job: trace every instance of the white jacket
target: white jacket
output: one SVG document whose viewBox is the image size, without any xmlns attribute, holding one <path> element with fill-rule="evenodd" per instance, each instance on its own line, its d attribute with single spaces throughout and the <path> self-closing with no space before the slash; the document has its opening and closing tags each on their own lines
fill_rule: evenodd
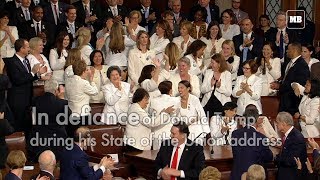
<svg viewBox="0 0 320 180">
<path fill-rule="evenodd" d="M 300 122 L 302 133 L 306 138 L 309 137 L 315 137 L 320 135 L 320 124 L 319 113 L 318 109 L 320 104 L 320 98 L 318 97 L 310 98 L 306 95 L 305 94 L 302 98 L 302 99 L 299 106 L 299 111 L 301 115 L 306 117 L 306 121 L 305 122 L 301 121 Z"/>
<path fill-rule="evenodd" d="M 200 96 L 200 85 L 199 78 L 195 75 L 190 74 L 190 82 L 192 87 L 192 91 L 191 94 L 192 94 L 199 98 Z M 179 95 L 178 90 L 178 85 L 181 80 L 179 73 L 174 73 L 176 74 L 171 75 L 169 80 L 172 82 L 172 86 L 173 96 L 177 96 Z"/>
<path fill-rule="evenodd" d="M 224 117 L 223 117 L 219 115 L 215 115 L 217 116 L 212 116 L 210 122 L 211 137 L 214 139 L 214 145 L 225 145 L 226 143 L 225 136 L 228 134 L 224 133 L 221 133 L 221 130 L 223 126 L 226 126 L 225 122 L 223 120 Z M 231 135 L 233 131 L 237 129 L 237 120 L 236 122 L 233 118 L 227 125 L 229 128 L 229 133 L 227 137 L 227 138 L 230 144 L 231 141 Z"/>
</svg>

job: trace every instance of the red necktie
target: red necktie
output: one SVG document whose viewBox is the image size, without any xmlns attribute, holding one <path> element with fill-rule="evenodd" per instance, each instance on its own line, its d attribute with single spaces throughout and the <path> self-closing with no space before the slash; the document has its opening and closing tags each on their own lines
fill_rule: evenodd
<svg viewBox="0 0 320 180">
<path fill-rule="evenodd" d="M 172 170 L 173 169 L 177 169 L 178 159 L 178 151 L 180 147 L 179 146 L 175 149 L 177 150 L 175 151 L 171 165 Z M 177 178 L 175 176 L 171 176 L 171 180 L 175 180 Z"/>
<path fill-rule="evenodd" d="M 287 136 L 283 136 L 282 139 L 282 148 L 283 148 L 285 143 L 286 137 Z"/>
</svg>

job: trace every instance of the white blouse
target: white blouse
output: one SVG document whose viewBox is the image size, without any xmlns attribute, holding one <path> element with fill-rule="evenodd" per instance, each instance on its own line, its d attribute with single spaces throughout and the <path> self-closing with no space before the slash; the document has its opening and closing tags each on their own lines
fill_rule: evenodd
<svg viewBox="0 0 320 180">
<path fill-rule="evenodd" d="M 161 38 L 159 38 L 156 34 L 155 32 L 150 38 L 150 49 L 154 50 L 156 54 L 161 53 L 163 53 L 168 43 L 169 45 L 170 41 L 170 40 L 163 37 Z"/>
<path fill-rule="evenodd" d="M 14 43 L 11 43 L 11 41 L 9 37 L 4 41 L 4 42 L 0 49 L 0 54 L 2 58 L 6 58 L 13 57 L 13 56 L 15 53 Z M 18 35 L 18 31 L 16 27 L 16 26 L 8 26 L 11 33 L 15 40 L 16 40 L 20 37 Z M 1 40 L 5 37 L 6 33 L 5 31 L 0 30 L 0 40 Z"/>
<path fill-rule="evenodd" d="M 239 69 L 240 61 L 240 57 L 236 55 L 233 56 L 234 60 L 231 64 L 232 67 L 230 73 L 231 71 L 232 77 L 232 81 L 235 81 L 236 80 L 238 76 L 237 75 Z"/>
<path fill-rule="evenodd" d="M 190 76 L 190 83 L 192 87 L 192 92 L 190 93 L 199 98 L 200 96 L 200 85 L 199 78 L 195 75 L 189 74 Z M 178 96 L 179 94 L 178 89 L 178 85 L 181 80 L 180 74 L 176 72 L 175 74 L 171 74 L 170 79 L 169 79 L 172 83 L 172 91 L 173 96 Z"/>
<path fill-rule="evenodd" d="M 90 103 L 103 103 L 105 102 L 102 90 L 101 91 L 102 86 L 103 86 L 109 82 L 109 79 L 108 79 L 106 74 L 109 67 L 106 65 L 102 65 L 102 69 L 100 70 L 95 69 L 94 78 L 93 76 L 93 81 L 96 85 L 97 88 L 99 92 L 98 95 L 92 96 L 90 98 Z"/>
<path fill-rule="evenodd" d="M 310 71 L 311 69 L 312 64 L 319 62 L 319 60 L 315 58 L 311 58 L 308 64 L 309 68 Z"/>
<path fill-rule="evenodd" d="M 66 60 L 67 55 L 68 57 L 68 52 L 64 49 L 63 51 L 62 49 L 61 55 L 58 55 L 57 50 L 56 48 L 52 49 L 51 48 L 49 55 L 49 59 L 50 65 L 53 71 L 53 76 L 51 76 L 57 80 L 59 84 L 64 84 L 64 68 Z"/>
<path fill-rule="evenodd" d="M 240 29 L 239 25 L 235 24 L 229 25 L 228 29 L 225 31 L 223 30 L 225 25 L 223 24 L 221 24 L 219 25 L 221 30 L 222 36 L 225 40 L 232 40 L 234 36 L 239 35 L 240 33 Z"/>
</svg>

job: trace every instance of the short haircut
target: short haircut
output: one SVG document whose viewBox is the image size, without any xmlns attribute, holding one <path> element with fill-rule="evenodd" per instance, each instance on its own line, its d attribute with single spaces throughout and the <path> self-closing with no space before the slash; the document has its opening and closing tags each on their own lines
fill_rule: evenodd
<svg viewBox="0 0 320 180">
<path fill-rule="evenodd" d="M 90 133 L 90 129 L 88 127 L 82 126 L 77 129 L 76 130 L 74 133 L 74 140 L 77 142 L 81 142 L 85 140 L 86 138 L 90 138 L 91 137 Z"/>
<path fill-rule="evenodd" d="M 146 90 L 142 88 L 138 88 L 133 95 L 132 102 L 133 103 L 137 103 L 143 100 L 144 97 L 145 99 L 145 97 L 149 98 L 149 94 Z"/>
<path fill-rule="evenodd" d="M 308 50 L 309 51 L 314 53 L 312 55 L 316 54 L 315 53 L 315 49 L 313 45 L 307 43 L 303 43 L 302 45 L 301 43 L 301 46 L 307 48 Z"/>
<path fill-rule="evenodd" d="M 287 112 L 279 112 L 276 118 L 278 120 L 276 121 L 282 122 L 288 125 L 292 126 L 294 125 L 293 118 L 291 114 Z"/>
<path fill-rule="evenodd" d="M 216 39 L 218 40 L 222 37 L 222 33 L 218 22 L 216 21 L 211 21 L 213 22 L 209 23 L 207 30 L 206 38 L 209 39 L 211 39 L 210 33 L 210 29 L 214 26 L 217 26 L 219 30 L 218 29 L 218 33 Z"/>
<path fill-rule="evenodd" d="M 178 121 L 173 123 L 173 127 L 174 127 L 178 128 L 180 133 L 183 133 L 187 135 L 187 137 L 189 136 L 190 132 L 187 124 L 183 121 Z"/>
<path fill-rule="evenodd" d="M 266 177 L 264 168 L 260 165 L 254 164 L 252 165 L 248 168 L 246 180 L 265 180 Z"/>
<path fill-rule="evenodd" d="M 229 110 L 233 110 L 233 109 L 237 108 L 237 104 L 235 102 L 229 101 L 231 102 L 226 102 L 223 106 L 223 111 Z"/>
<path fill-rule="evenodd" d="M 110 66 L 107 71 L 107 77 L 110 79 L 111 74 L 113 71 L 117 71 L 121 77 L 121 69 L 117 66 Z"/>
<path fill-rule="evenodd" d="M 38 5 L 37 5 L 32 8 L 32 12 L 34 12 L 38 9 L 43 9 L 42 6 Z"/>
<path fill-rule="evenodd" d="M 68 11 L 72 9 L 78 10 L 77 9 L 74 5 L 70 5 L 65 9 L 65 13 L 66 13 L 70 12 Z"/>
<path fill-rule="evenodd" d="M 209 166 L 205 168 L 200 172 L 199 179 L 200 180 L 217 180 L 221 179 L 221 173 L 217 168 L 210 166 Z"/>
<path fill-rule="evenodd" d="M 259 17 L 259 21 L 263 18 L 268 19 L 266 20 L 270 20 L 269 16 L 265 14 L 263 14 Z"/>
<path fill-rule="evenodd" d="M 38 159 L 40 170 L 50 170 L 55 164 L 56 158 L 54 153 L 50 150 L 46 150 L 44 151 L 39 155 Z"/>
<path fill-rule="evenodd" d="M 300 43 L 296 42 L 291 42 L 293 43 L 288 44 L 295 48 L 298 52 L 300 55 L 302 51 L 302 47 Z"/>
<path fill-rule="evenodd" d="M 254 109 L 248 108 L 250 109 L 245 109 L 245 111 L 243 115 L 247 121 L 248 126 L 249 125 L 251 124 L 251 125 L 256 123 L 259 117 L 259 113 L 258 109 Z"/>
<path fill-rule="evenodd" d="M 40 37 L 34 37 L 29 40 L 29 45 L 32 52 L 36 47 L 37 47 L 40 42 L 44 42 L 43 41 Z"/>
<path fill-rule="evenodd" d="M 129 13 L 129 18 L 133 18 L 131 17 L 136 14 L 138 15 L 138 22 L 140 23 L 142 20 L 142 16 L 140 12 L 141 11 L 134 10 Z"/>
<path fill-rule="evenodd" d="M 226 61 L 224 57 L 222 56 L 223 55 L 218 53 L 214 55 L 211 57 L 212 60 L 216 62 L 220 65 L 219 70 L 220 74 L 221 73 L 225 71 L 228 70 L 228 66 Z"/>
<path fill-rule="evenodd" d="M 234 42 L 231 40 L 225 40 L 222 44 L 222 46 L 226 44 L 226 45 L 230 46 L 232 51 L 231 56 L 234 56 L 235 54 L 235 49 Z"/>
<path fill-rule="evenodd" d="M 53 78 L 50 79 L 45 81 L 44 84 L 44 91 L 47 92 L 54 94 L 57 89 L 58 89 L 59 85 L 58 81 Z"/>
<path fill-rule="evenodd" d="M 254 74 L 256 73 L 259 67 L 256 62 L 256 60 L 252 59 L 250 59 L 246 61 L 243 63 L 243 67 L 246 63 L 247 64 L 250 66 L 251 73 Z"/>
<path fill-rule="evenodd" d="M 162 95 L 163 94 L 169 94 L 170 90 L 172 90 L 172 82 L 170 81 L 162 81 L 158 86 L 158 88 Z"/>
<path fill-rule="evenodd" d="M 193 24 L 189 21 L 185 20 L 181 22 L 180 25 L 180 30 L 183 26 L 184 27 L 187 29 L 189 35 L 192 34 L 193 28 Z"/>
<path fill-rule="evenodd" d="M 83 60 L 78 60 L 80 61 L 77 61 L 74 63 L 72 67 L 75 75 L 81 76 L 83 73 L 84 72 L 86 71 L 87 65 Z"/>
<path fill-rule="evenodd" d="M 19 52 L 21 48 L 23 48 L 25 44 L 25 42 L 28 42 L 26 39 L 20 38 L 16 40 L 14 44 L 15 50 L 17 52 Z"/>
<path fill-rule="evenodd" d="M 14 150 L 10 151 L 10 152 L 7 157 L 7 161 L 6 163 L 7 165 L 11 170 L 16 169 L 23 168 L 25 166 L 26 160 L 27 160 L 25 155 L 23 151 L 19 150 Z"/>
<path fill-rule="evenodd" d="M 187 64 L 188 66 L 192 65 L 190 63 L 190 59 L 184 56 L 185 57 L 180 58 L 178 61 L 178 63 L 183 62 Z"/>
<path fill-rule="evenodd" d="M 90 58 L 91 65 L 93 66 L 94 65 L 94 61 L 93 60 L 96 53 L 100 53 L 102 57 L 102 61 L 101 64 L 104 64 L 104 58 L 103 54 L 101 50 L 93 50 L 91 53 L 89 58 Z"/>
<path fill-rule="evenodd" d="M 232 10 L 231 9 L 228 9 L 224 10 L 221 14 L 221 19 L 224 13 L 226 13 L 230 16 L 231 20 L 231 22 L 229 23 L 233 24 L 237 24 L 238 23 L 237 20 L 236 16 Z"/>
<path fill-rule="evenodd" d="M 163 12 L 163 18 L 166 18 L 164 17 L 170 16 L 174 17 L 174 15 L 173 11 L 169 10 L 167 10 Z"/>
<path fill-rule="evenodd" d="M 202 15 L 202 20 L 205 21 L 206 21 L 207 17 L 208 16 L 207 11 L 205 7 L 197 6 L 196 7 L 194 11 L 193 18 L 197 12 L 200 11 Z"/>
</svg>

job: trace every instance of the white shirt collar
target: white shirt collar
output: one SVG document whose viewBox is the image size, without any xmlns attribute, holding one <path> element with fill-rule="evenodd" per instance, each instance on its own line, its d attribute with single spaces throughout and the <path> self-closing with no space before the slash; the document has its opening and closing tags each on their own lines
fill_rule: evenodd
<svg viewBox="0 0 320 180">
<path fill-rule="evenodd" d="M 68 25 L 74 25 L 74 22 L 71 22 L 67 20 Z"/>
<path fill-rule="evenodd" d="M 36 25 L 38 23 L 40 23 L 40 28 L 41 26 L 41 21 L 38 22 L 36 21 L 32 18 L 33 24 Z"/>
<path fill-rule="evenodd" d="M 297 59 L 301 57 L 301 55 L 300 55 L 295 58 L 291 59 L 292 65 L 297 61 Z"/>
<path fill-rule="evenodd" d="M 28 8 L 21 6 L 22 11 L 25 12 L 25 10 L 28 10 L 29 12 L 29 8 Z"/>
<path fill-rule="evenodd" d="M 252 30 L 251 32 L 247 34 L 243 33 L 243 38 L 245 38 L 247 36 L 250 40 L 252 35 Z"/>
<path fill-rule="evenodd" d="M 140 6 L 142 6 L 144 10 L 149 10 L 150 7 L 145 7 L 142 5 Z"/>
<path fill-rule="evenodd" d="M 287 138 L 287 137 L 294 127 L 292 125 L 291 127 L 285 134 L 285 138 Z"/>
<path fill-rule="evenodd" d="M 111 10 L 112 9 L 115 8 L 115 9 L 119 9 L 117 7 L 117 5 L 113 6 L 109 6 Z"/>
<path fill-rule="evenodd" d="M 276 28 L 279 30 L 277 31 L 282 31 L 284 35 L 286 31 L 286 27 L 282 29 Z"/>
<path fill-rule="evenodd" d="M 50 2 L 53 7 L 55 5 L 58 6 L 58 0 L 55 4 L 51 2 Z"/>
<path fill-rule="evenodd" d="M 23 64 L 23 60 L 26 59 L 22 57 L 17 54 L 16 55 Z"/>
<path fill-rule="evenodd" d="M 46 170 L 42 170 L 40 171 L 46 172 L 53 176 L 54 176 L 52 173 Z"/>
</svg>

